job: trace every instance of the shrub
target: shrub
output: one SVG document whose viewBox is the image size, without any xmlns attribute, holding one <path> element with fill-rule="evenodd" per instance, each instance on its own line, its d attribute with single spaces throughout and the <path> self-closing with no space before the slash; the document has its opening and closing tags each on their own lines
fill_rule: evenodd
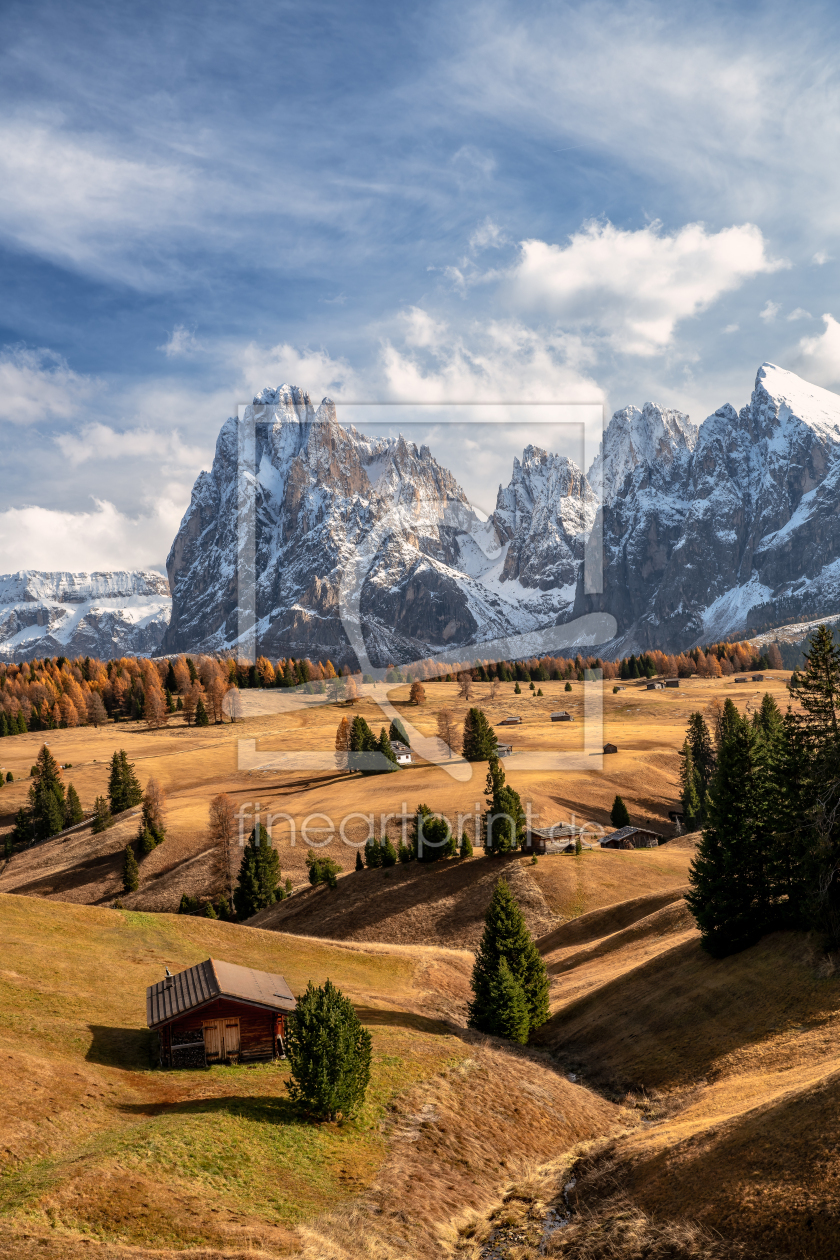
<svg viewBox="0 0 840 1260">
<path fill-rule="evenodd" d="M 572 687 L 571 682 L 567 681 L 565 684 L 564 691 L 566 692 L 570 692 L 572 691 Z"/>
<path fill-rule="evenodd" d="M 324 856 L 318 856 L 310 849 L 306 856 L 306 863 L 309 873 L 309 882 L 314 887 L 324 884 L 331 888 L 335 888 L 337 884 L 337 876 L 343 869 L 334 859 Z"/>
<path fill-rule="evenodd" d="M 289 1021 L 286 1049 L 291 1068 L 291 1079 L 286 1086 L 293 1100 L 315 1119 L 332 1121 L 351 1116 L 363 1102 L 370 1078 L 371 1040 L 369 1032 L 363 1028 L 350 1001 L 328 979 L 323 986 L 316 988 L 310 981 L 304 994 L 298 997 L 296 1010 Z"/>
</svg>

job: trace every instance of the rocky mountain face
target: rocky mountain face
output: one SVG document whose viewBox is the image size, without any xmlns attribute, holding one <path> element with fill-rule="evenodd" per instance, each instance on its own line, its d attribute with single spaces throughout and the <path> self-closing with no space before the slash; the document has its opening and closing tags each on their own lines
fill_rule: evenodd
<svg viewBox="0 0 840 1260">
<path fill-rule="evenodd" d="M 167 579 L 153 571 L 77 573 L 23 571 L 0 577 L 0 660 L 21 661 L 48 656 L 94 656 L 104 659 L 126 655 L 155 655 L 169 623 L 171 601 Z"/>
<path fill-rule="evenodd" d="M 559 622 L 571 615 L 584 544 L 595 518 L 596 500 L 583 474 L 567 459 L 529 447 L 489 520 L 480 519 L 449 472 L 424 448 L 399 439 L 369 439 L 338 424 L 334 404 L 325 400 L 316 410 L 307 394 L 287 385 L 261 393 L 241 417 L 228 420 L 220 433 L 211 472 L 201 473 L 167 562 L 174 610 L 162 650 L 226 650 L 246 643 L 253 624 L 258 652 L 363 663 L 359 649 L 375 667 Z"/>
<path fill-rule="evenodd" d="M 760 367 L 750 404 L 737 411 L 727 403 L 695 430 L 673 412 L 667 450 L 639 458 L 626 453 L 624 412 L 615 415 L 604 437 L 604 449 L 613 459 L 604 482 L 604 595 L 578 597 L 577 612 L 606 608 L 619 620 L 620 637 L 612 648 L 621 652 L 655 646 L 667 651 L 740 634 L 774 621 L 834 611 L 840 597 L 840 398 L 769 363 Z M 647 428 L 660 432 L 658 421 Z"/>
<path fill-rule="evenodd" d="M 589 612 L 608 612 L 618 620 L 618 636 L 600 650 L 612 656 L 655 646 L 670 652 L 721 637 L 733 637 L 772 621 L 840 609 L 840 398 L 768 363 L 760 367 L 750 404 L 737 411 L 727 403 L 697 428 L 683 413 L 648 404 L 615 412 L 588 476 L 567 459 L 529 446 L 487 520 L 475 511 L 451 475 L 428 451 L 402 439 L 370 439 L 339 424 L 332 402 L 315 407 L 307 394 L 289 385 L 265 391 L 221 430 L 211 471 L 200 474 L 167 563 L 174 604 L 162 651 L 236 649 L 256 640 L 256 651 L 379 666 L 429 655 L 567 622 Z M 583 557 L 599 511 L 603 533 L 604 590 L 593 596 L 584 589 Z"/>
</svg>

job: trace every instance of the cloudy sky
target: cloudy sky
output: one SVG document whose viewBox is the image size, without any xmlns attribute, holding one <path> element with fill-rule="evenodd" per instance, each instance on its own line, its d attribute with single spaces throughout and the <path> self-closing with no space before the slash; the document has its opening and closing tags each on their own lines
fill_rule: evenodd
<svg viewBox="0 0 840 1260">
<path fill-rule="evenodd" d="M 3 502 L 0 506 L 0 569 L 162 566 L 198 471 L 207 466 L 223 419 L 265 385 L 296 383 L 316 397 L 396 403 L 603 401 L 607 410 L 651 400 L 703 417 L 723 402 L 746 403 L 760 362 L 770 360 L 840 390 L 840 57 L 840 19 L 835 5 L 744 3 L 416 4 L 295 2 L 57 3 L 5 0 L 0 18 L 0 406 Z M 431 410 L 433 450 L 464 479 L 499 480 L 493 458 L 482 463 L 449 412 Z M 478 443 L 507 459 L 529 423 L 512 418 Z M 416 407 L 388 414 L 418 421 Z"/>
</svg>

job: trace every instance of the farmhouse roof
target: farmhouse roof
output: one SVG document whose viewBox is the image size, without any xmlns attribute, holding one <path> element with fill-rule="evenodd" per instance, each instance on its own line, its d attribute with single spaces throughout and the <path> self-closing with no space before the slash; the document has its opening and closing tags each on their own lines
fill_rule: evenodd
<svg viewBox="0 0 840 1260">
<path fill-rule="evenodd" d="M 220 997 L 224 997 L 283 1012 L 294 1010 L 297 1004 L 284 977 L 210 958 L 147 988 L 147 1026 L 154 1028 Z"/>
<path fill-rule="evenodd" d="M 624 839 L 638 833 L 660 837 L 659 833 L 654 832 L 648 828 L 631 825 L 627 825 L 602 838 L 600 842 L 603 847 L 609 842 Z"/>
</svg>

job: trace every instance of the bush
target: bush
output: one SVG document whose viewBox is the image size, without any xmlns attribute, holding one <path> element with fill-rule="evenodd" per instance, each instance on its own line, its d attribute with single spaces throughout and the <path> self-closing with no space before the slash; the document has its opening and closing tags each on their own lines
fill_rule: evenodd
<svg viewBox="0 0 840 1260">
<path fill-rule="evenodd" d="M 296 1010 L 289 1020 L 286 1048 L 291 1067 L 291 1079 L 286 1086 L 293 1100 L 315 1119 L 332 1121 L 351 1116 L 363 1102 L 370 1077 L 371 1055 L 371 1036 L 361 1024 L 351 1002 L 328 980 L 318 989 L 310 982 L 305 993 L 298 997 Z"/>
<path fill-rule="evenodd" d="M 572 691 L 572 687 L 571 682 L 567 681 L 565 685 L 564 690 L 566 692 L 570 692 Z"/>
<path fill-rule="evenodd" d="M 324 884 L 334 889 L 337 885 L 337 876 L 343 869 L 334 859 L 324 856 L 318 856 L 310 849 L 306 856 L 306 863 L 309 873 L 309 882 L 314 887 Z"/>
<path fill-rule="evenodd" d="M 520 683 L 517 681 L 515 685 L 514 692 L 514 693 L 518 695 L 521 694 L 521 690 Z"/>
</svg>

